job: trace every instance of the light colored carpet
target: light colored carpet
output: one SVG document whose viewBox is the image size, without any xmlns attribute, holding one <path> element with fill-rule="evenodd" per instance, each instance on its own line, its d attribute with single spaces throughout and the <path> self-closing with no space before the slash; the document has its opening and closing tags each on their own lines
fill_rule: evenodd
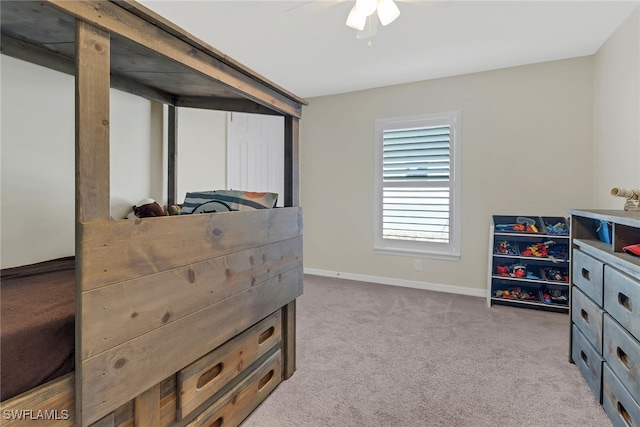
<svg viewBox="0 0 640 427">
<path fill-rule="evenodd" d="M 413 426 L 611 426 L 609 419 L 596 401 L 575 365 L 568 363 L 569 316 L 565 314 L 499 306 L 488 308 L 485 299 L 449 294 L 306 275 L 304 293 L 297 304 L 297 371 L 289 380 L 282 383 L 244 423 L 242 427 Z"/>
</svg>

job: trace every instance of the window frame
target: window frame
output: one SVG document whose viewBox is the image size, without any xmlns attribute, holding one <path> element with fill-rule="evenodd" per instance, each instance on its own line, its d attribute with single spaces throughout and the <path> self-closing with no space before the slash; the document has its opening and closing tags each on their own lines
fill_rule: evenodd
<svg viewBox="0 0 640 427">
<path fill-rule="evenodd" d="M 461 228 L 460 165 L 461 139 L 460 124 L 461 115 L 460 110 L 442 113 L 426 114 L 403 117 L 377 119 L 375 127 L 375 180 L 374 191 L 375 195 L 374 220 L 374 251 L 381 254 L 420 257 L 455 261 L 460 259 Z M 449 202 L 450 209 L 449 236 L 449 243 L 442 243 L 383 238 L 383 192 L 384 188 L 383 167 L 384 130 L 389 130 L 450 125 L 450 176 L 448 181 L 442 181 L 443 187 L 448 186 L 450 191 Z M 420 187 L 420 181 L 407 182 L 407 187 Z"/>
</svg>

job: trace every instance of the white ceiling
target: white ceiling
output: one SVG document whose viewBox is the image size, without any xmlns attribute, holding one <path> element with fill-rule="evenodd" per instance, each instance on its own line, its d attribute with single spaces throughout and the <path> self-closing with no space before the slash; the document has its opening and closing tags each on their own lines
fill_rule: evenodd
<svg viewBox="0 0 640 427">
<path fill-rule="evenodd" d="M 638 5 L 640 0 L 610 1 L 573 0 L 569 1 L 526 1 L 396 0 L 402 15 L 387 27 L 379 26 L 371 46 L 367 46 L 367 40 L 355 40 L 356 32 L 345 26 L 346 17 L 355 0 L 281 1 L 159 0 L 140 0 L 142 4 L 177 24 L 187 31 L 293 93 L 306 98 L 534 63 L 594 54 Z"/>
</svg>

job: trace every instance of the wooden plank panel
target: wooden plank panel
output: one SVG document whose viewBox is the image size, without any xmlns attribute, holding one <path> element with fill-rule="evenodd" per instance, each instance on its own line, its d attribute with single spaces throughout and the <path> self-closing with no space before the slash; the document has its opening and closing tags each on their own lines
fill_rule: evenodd
<svg viewBox="0 0 640 427">
<path fill-rule="evenodd" d="M 248 98 L 268 107 L 273 108 L 283 113 L 297 117 L 301 117 L 301 104 L 287 97 L 232 67 L 220 60 L 188 44 L 171 34 L 134 15 L 112 3 L 105 1 L 79 2 L 70 2 L 66 0 L 48 0 L 46 4 L 51 4 L 60 10 L 101 27 L 110 32 L 116 33 L 176 62 L 180 63 L 229 87 Z"/>
<path fill-rule="evenodd" d="M 187 416 L 224 387 L 227 384 L 247 369 L 281 341 L 281 313 L 279 309 L 273 314 L 224 344 L 178 373 L 178 410 L 176 419 L 180 420 Z"/>
<path fill-rule="evenodd" d="M 169 323 L 174 322 L 192 313 L 302 265 L 302 236 L 292 239 L 244 251 L 164 272 L 101 288 L 83 293 L 82 315 L 83 321 L 83 360 L 93 356 Z"/>
<path fill-rule="evenodd" d="M 197 359 L 291 301 L 300 295 L 303 272 L 299 267 L 190 315 L 82 362 L 83 373 L 82 384 L 83 424 L 87 425 L 117 408 L 153 385 Z"/>
<path fill-rule="evenodd" d="M 234 427 L 239 425 L 273 390 L 281 381 L 281 371 L 282 367 L 280 351 L 277 351 L 245 379 L 237 385 L 186 426 L 191 427 L 215 426 Z"/>
<path fill-rule="evenodd" d="M 279 208 L 250 211 L 149 218 L 82 224 L 82 248 L 91 253 L 91 257 L 82 259 L 82 271 L 86 278 L 83 282 L 83 291 L 163 271 L 258 246 L 302 235 L 302 213 L 300 208 Z"/>
<path fill-rule="evenodd" d="M 0 403 L 0 410 L 2 414 L 2 426 L 11 427 L 27 427 L 35 424 L 39 426 L 68 427 L 75 424 L 75 409 L 74 374 L 71 373 L 10 399 Z M 46 419 L 42 417 L 48 417 L 53 419 Z"/>
</svg>

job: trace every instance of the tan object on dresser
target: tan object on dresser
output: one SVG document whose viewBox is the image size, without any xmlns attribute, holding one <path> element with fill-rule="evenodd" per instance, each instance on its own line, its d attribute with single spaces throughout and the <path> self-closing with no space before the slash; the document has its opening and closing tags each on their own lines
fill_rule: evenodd
<svg viewBox="0 0 640 427">
<path fill-rule="evenodd" d="M 570 360 L 576 364 L 598 400 L 615 426 L 640 426 L 640 257 L 623 252 L 625 246 L 640 243 L 640 212 L 599 210 L 590 211 L 570 210 L 571 217 L 572 245 L 573 249 Z M 596 230 L 603 225 L 610 224 L 611 238 L 601 240 Z"/>
</svg>

